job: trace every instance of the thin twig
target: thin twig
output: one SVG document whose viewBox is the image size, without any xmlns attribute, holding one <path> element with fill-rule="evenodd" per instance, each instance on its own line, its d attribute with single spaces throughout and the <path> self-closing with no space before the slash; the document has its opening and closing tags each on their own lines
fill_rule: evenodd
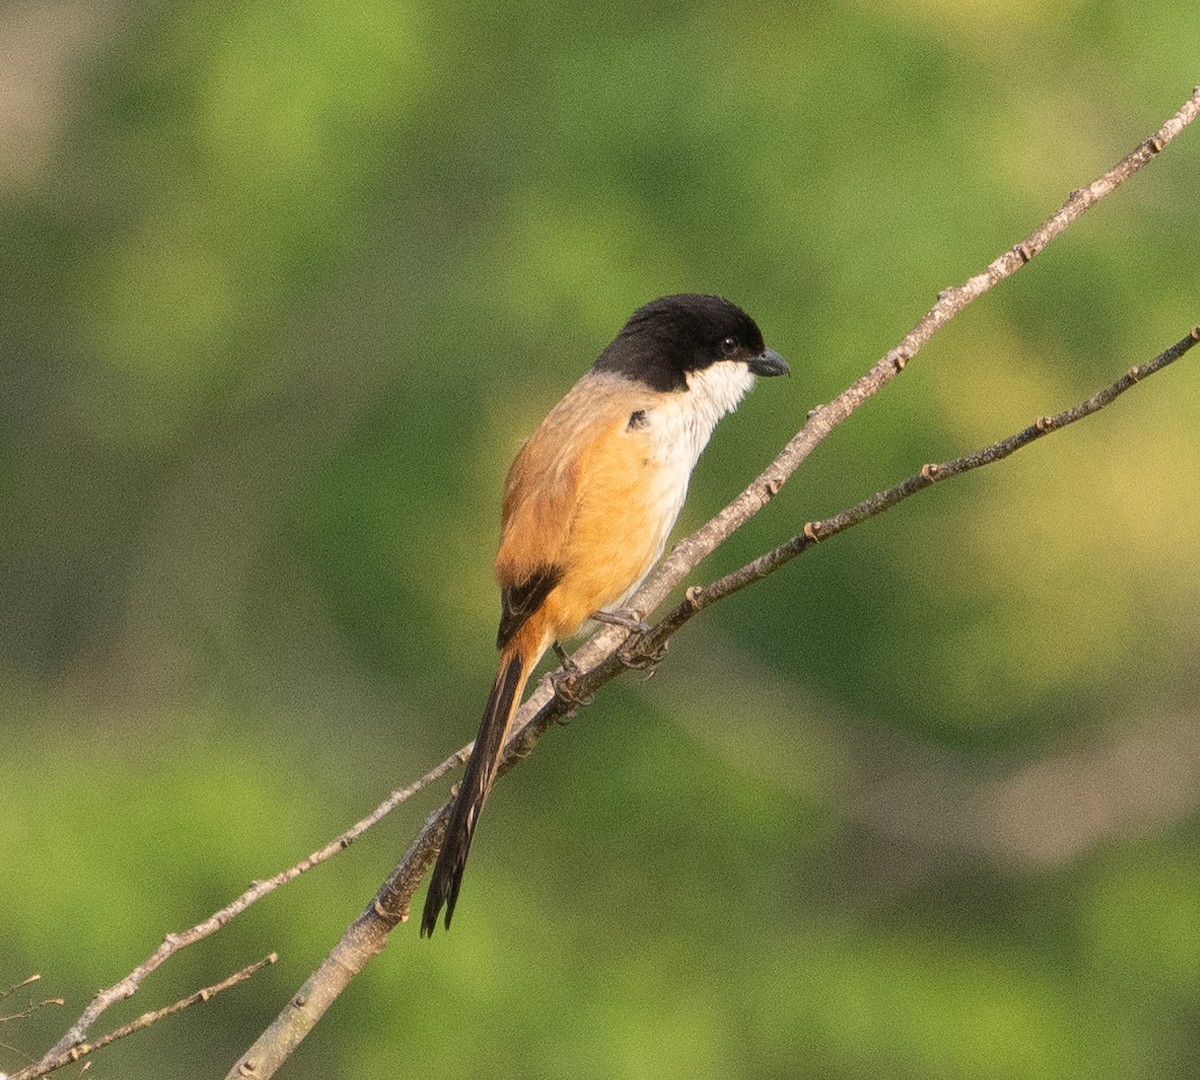
<svg viewBox="0 0 1200 1080">
<path fill-rule="evenodd" d="M 4 990 L 0 990 L 0 999 L 7 997 L 16 991 L 42 979 L 41 973 L 34 973 L 19 982 L 12 985 Z"/>
<path fill-rule="evenodd" d="M 807 423 L 747 489 L 703 527 L 679 543 L 628 602 L 638 612 L 652 612 L 698 563 L 770 500 L 822 439 L 902 370 L 934 333 L 968 304 L 1028 262 L 1085 211 L 1148 162 L 1200 113 L 1200 86 L 1182 108 L 1153 135 L 1097 180 L 1071 193 L 1066 203 L 1027 237 L 962 284 L 941 292 L 936 303 L 905 337 L 832 402 L 811 412 Z M 339 942 L 258 1040 L 231 1069 L 226 1079 L 272 1076 L 370 957 L 382 950 L 392 929 L 407 917 L 410 900 L 437 851 L 450 802 L 429 816 L 407 852 L 361 915 L 348 928 Z M 529 753 L 543 732 L 573 709 L 543 680 L 516 715 L 500 774 Z M 617 627 L 605 627 L 572 657 L 582 671 L 574 685 L 582 700 L 625 668 L 619 650 L 629 632 Z"/>
<path fill-rule="evenodd" d="M 36 1002 L 32 1002 L 24 1009 L 16 1013 L 0 1016 L 0 1023 L 5 1023 L 27 1018 L 37 1009 L 47 1005 L 63 1005 L 64 999 L 60 998 L 51 998 Z M 0 1001 L 15 992 L 41 980 L 42 976 L 38 973 L 34 973 L 21 981 L 0 992 Z"/>
<path fill-rule="evenodd" d="M 630 600 L 630 606 L 640 611 L 653 611 L 676 585 L 707 555 L 766 504 L 825 437 L 901 371 L 938 329 L 980 296 L 1025 265 L 1082 214 L 1149 162 L 1200 113 L 1200 85 L 1182 107 L 1154 133 L 1099 178 L 1072 192 L 1066 202 L 1042 224 L 962 284 L 941 291 L 936 302 L 901 341 L 879 358 L 864 374 L 828 404 L 812 410 L 809 420 L 772 462 L 734 501 L 688 538 L 683 539 Z M 621 637 L 619 631 L 604 636 L 610 640 Z"/>
<path fill-rule="evenodd" d="M 892 507 L 936 483 L 1002 460 L 1026 445 L 1102 409 L 1140 381 L 1172 364 L 1200 341 L 1200 326 L 1195 326 L 1186 336 L 1144 365 L 1135 366 L 1108 387 L 1075 406 L 1052 416 L 1041 416 L 1034 424 L 989 446 L 942 464 L 926 464 L 918 473 L 829 518 L 805 523 L 803 532 L 707 586 L 690 586 L 684 600 L 651 629 L 637 646 L 637 652 L 652 655 L 659 652 L 669 637 L 701 610 L 756 581 L 763 579 L 809 548 Z"/>
<path fill-rule="evenodd" d="M 206 1002 L 223 991 L 248 979 L 263 967 L 275 963 L 278 958 L 276 952 L 271 954 L 231 975 L 217 984 L 201 989 L 170 1005 L 145 1014 L 101 1036 L 92 1042 L 78 1044 L 49 1061 L 45 1059 L 12 1075 L 8 1080 L 34 1080 L 75 1061 L 124 1037 L 148 1027 L 163 1017 L 176 1013 L 195 1004 Z"/>
<path fill-rule="evenodd" d="M 86 1040 L 88 1032 L 99 1016 L 114 1003 L 132 996 L 146 977 L 176 952 L 212 934 L 259 899 L 340 852 L 395 807 L 436 781 L 454 766 L 463 764 L 469 754 L 468 746 L 451 755 L 408 786 L 394 791 L 370 813 L 337 837 L 299 862 L 270 878 L 258 881 L 228 905 L 186 931 L 168 934 L 152 954 L 116 984 L 99 991 L 66 1033 L 43 1057 L 39 1064 L 58 1059 Z"/>
<path fill-rule="evenodd" d="M 50 1005 L 62 1006 L 65 1002 L 65 998 L 57 997 L 32 1002 L 25 1008 L 15 1013 L 0 1016 L 0 1023 L 6 1023 L 28 1018 L 38 1009 Z"/>
</svg>

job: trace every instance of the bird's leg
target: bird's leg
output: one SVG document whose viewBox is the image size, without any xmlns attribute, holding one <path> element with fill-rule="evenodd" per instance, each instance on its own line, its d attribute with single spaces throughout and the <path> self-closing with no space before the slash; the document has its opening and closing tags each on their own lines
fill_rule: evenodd
<svg viewBox="0 0 1200 1080">
<path fill-rule="evenodd" d="M 550 644 L 561 664 L 561 671 L 551 673 L 551 683 L 557 695 L 574 708 L 580 705 L 590 705 L 593 700 L 592 695 L 580 695 L 575 690 L 574 685 L 581 672 L 579 665 L 566 654 L 559 642 L 555 640 Z"/>
<path fill-rule="evenodd" d="M 551 642 L 551 647 L 559 661 L 565 675 L 572 677 L 577 677 L 580 673 L 579 665 L 565 652 L 559 641 L 555 640 Z"/>
</svg>

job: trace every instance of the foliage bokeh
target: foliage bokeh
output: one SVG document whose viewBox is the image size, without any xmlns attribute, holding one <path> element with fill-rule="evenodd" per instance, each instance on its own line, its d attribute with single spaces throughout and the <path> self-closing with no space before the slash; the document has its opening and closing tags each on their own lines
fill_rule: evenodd
<svg viewBox="0 0 1200 1080">
<path fill-rule="evenodd" d="M 1195 80 L 1195 5 L 1020 0 L 706 4 L 281 3 L 98 4 L 28 0 L 0 12 L 12 62 L 0 118 L 0 521 L 0 701 L 5 719 L 0 985 L 42 972 L 36 995 L 67 998 L 0 1029 L 0 1068 L 13 1070 L 52 1042 L 94 991 L 257 879 L 295 861 L 471 736 L 491 672 L 496 600 L 490 573 L 502 476 L 516 445 L 640 301 L 675 290 L 719 291 L 746 305 L 793 367 L 793 379 L 761 386 L 717 433 L 697 472 L 682 529 L 716 511 L 803 421 L 906 330 L 943 286 L 970 274 L 1174 112 Z M 615 685 L 498 788 L 481 831 L 454 931 L 423 944 L 404 926 L 288 1065 L 288 1076 L 863 1077 L 1020 1080 L 1191 1076 L 1200 998 L 1199 752 L 1194 739 L 1200 587 L 1200 398 L 1190 357 L 1089 422 L 838 539 L 686 630 L 654 681 Z M 704 568 L 710 575 L 921 466 L 991 441 L 1104 385 L 1195 323 L 1198 133 L 1193 131 L 1019 274 L 956 320 L 887 391 L 832 437 L 774 503 Z M 189 992 L 276 948 L 282 961 L 246 985 L 104 1052 L 96 1074 L 218 1076 L 275 1013 L 373 891 L 443 787 L 155 975 L 112 1024 Z"/>
</svg>

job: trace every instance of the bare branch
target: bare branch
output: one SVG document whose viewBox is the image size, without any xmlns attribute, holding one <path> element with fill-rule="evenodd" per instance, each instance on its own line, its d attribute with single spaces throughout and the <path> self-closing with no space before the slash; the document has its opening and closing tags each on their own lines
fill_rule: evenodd
<svg viewBox="0 0 1200 1080">
<path fill-rule="evenodd" d="M 40 973 L 34 973 L 17 983 L 0 992 L 0 999 L 5 998 L 16 991 L 25 987 L 35 982 L 40 981 L 42 977 Z"/>
<path fill-rule="evenodd" d="M 1022 267 L 1088 209 L 1149 162 L 1200 113 L 1200 85 L 1182 107 L 1152 135 L 1098 179 L 1072 192 L 1066 203 L 1024 239 L 994 259 L 989 265 L 960 285 L 941 290 L 935 303 L 899 343 L 877 360 L 871 368 L 832 401 L 811 411 L 808 422 L 767 468 L 738 497 L 694 534 L 682 540 L 629 601 L 638 610 L 653 611 L 675 585 L 718 545 L 768 502 L 810 453 L 836 427 L 904 369 L 934 333 L 977 298 Z"/>
<path fill-rule="evenodd" d="M 36 1002 L 32 1002 L 24 1009 L 16 1013 L 0 1016 L 0 1023 L 4 1023 L 27 1018 L 37 1009 L 47 1005 L 62 1005 L 65 1001 L 61 998 L 52 998 Z M 40 980 L 42 976 L 38 973 L 34 973 L 21 981 L 0 992 L 0 999 L 6 998 L 13 993 Z"/>
<path fill-rule="evenodd" d="M 27 1018 L 33 1014 L 37 1009 L 50 1005 L 63 1005 L 65 1002 L 63 998 L 59 997 L 32 1002 L 25 1008 L 15 1013 L 0 1016 L 0 1023 L 5 1023 Z"/>
<path fill-rule="evenodd" d="M 268 879 L 254 882 L 252 886 L 228 905 L 186 931 L 167 935 L 154 953 L 116 984 L 99 992 L 60 1040 L 43 1057 L 39 1065 L 58 1059 L 86 1040 L 88 1032 L 99 1016 L 114 1003 L 133 996 L 145 978 L 176 952 L 212 934 L 259 899 L 348 847 L 355 839 L 398 805 L 436 781 L 454 766 L 463 764 L 470 751 L 468 746 L 451 755 L 410 785 L 394 791 L 369 814 L 340 835 L 296 864 Z"/>
<path fill-rule="evenodd" d="M 962 284 L 942 291 L 933 307 L 897 345 L 830 403 L 811 411 L 808 422 L 764 471 L 738 497 L 695 533 L 681 541 L 631 598 L 630 607 L 639 612 L 653 612 L 674 587 L 733 532 L 766 505 L 815 447 L 835 428 L 896 375 L 939 328 L 979 296 L 1024 265 L 1079 216 L 1153 158 L 1200 112 L 1199 86 L 1185 104 L 1158 131 L 1097 180 L 1071 193 L 1066 203 L 1032 233 Z M 383 949 L 391 929 L 407 918 L 410 899 L 436 853 L 450 803 L 431 814 L 407 852 L 364 911 L 271 1025 L 227 1074 L 227 1080 L 247 1076 L 272 1076 L 368 959 Z M 500 774 L 532 750 L 541 734 L 574 708 L 544 678 L 516 715 Z M 574 693 L 581 701 L 640 657 L 620 650 L 629 632 L 617 627 L 606 627 L 575 653 L 573 659 L 584 672 L 573 681 Z"/>
<path fill-rule="evenodd" d="M 1025 429 L 984 448 L 945 463 L 924 465 L 917 474 L 827 519 L 806 523 L 800 534 L 708 586 L 688 588 L 685 599 L 651 630 L 637 648 L 650 654 L 658 652 L 669 637 L 699 611 L 754 582 L 761 580 L 809 548 L 898 504 L 935 483 L 999 461 L 1032 442 L 1099 411 L 1137 383 L 1179 359 L 1200 341 L 1200 326 L 1196 326 L 1182 339 L 1145 364 L 1133 367 L 1113 384 L 1073 407 L 1052 416 L 1043 416 Z"/>
<path fill-rule="evenodd" d="M 105 1034 L 91 1043 L 80 1043 L 49 1061 L 45 1059 L 12 1075 L 8 1080 L 34 1080 L 75 1061 L 119 1039 L 148 1027 L 160 1019 L 196 1004 L 209 1001 L 212 997 L 233 986 L 248 979 L 263 967 L 275 963 L 278 958 L 277 953 L 272 953 L 262 959 L 240 970 L 218 983 L 195 992 L 169 1006 L 144 1014 L 124 1025 Z"/>
</svg>

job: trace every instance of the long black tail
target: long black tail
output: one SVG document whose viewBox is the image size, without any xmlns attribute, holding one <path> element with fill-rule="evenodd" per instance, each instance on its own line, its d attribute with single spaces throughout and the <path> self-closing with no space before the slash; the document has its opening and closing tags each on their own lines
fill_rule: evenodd
<svg viewBox="0 0 1200 1080">
<path fill-rule="evenodd" d="M 445 906 L 445 928 L 449 928 L 458 896 L 475 826 L 494 779 L 513 714 L 516 710 L 528 673 L 522 657 L 515 652 L 502 657 L 500 669 L 491 690 L 472 752 L 449 815 L 440 851 L 432 873 L 421 924 L 421 936 L 432 936 L 440 913 Z"/>
</svg>

